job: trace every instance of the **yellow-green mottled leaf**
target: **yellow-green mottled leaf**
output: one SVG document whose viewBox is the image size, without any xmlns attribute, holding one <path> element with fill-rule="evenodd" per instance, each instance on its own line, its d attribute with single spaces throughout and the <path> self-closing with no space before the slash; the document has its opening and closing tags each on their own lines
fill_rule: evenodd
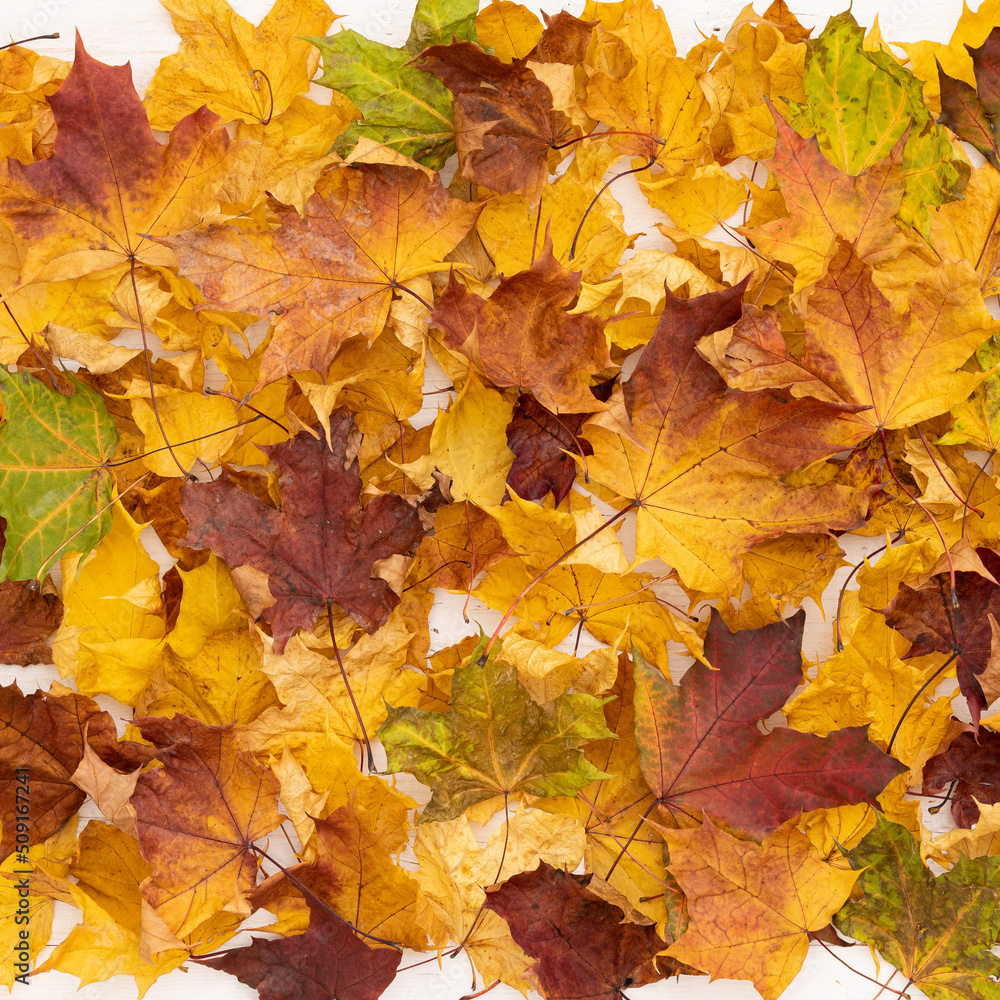
<svg viewBox="0 0 1000 1000">
<path fill-rule="evenodd" d="M 864 32 L 849 11 L 831 18 L 821 35 L 809 43 L 804 81 L 807 103 L 792 109 L 792 123 L 806 138 L 815 135 L 824 154 L 836 167 L 855 177 L 888 155 L 895 144 L 906 135 L 904 153 L 905 190 L 899 213 L 902 220 L 924 231 L 928 224 L 927 205 L 939 205 L 960 197 L 969 178 L 969 168 L 953 148 L 946 131 L 934 122 L 923 100 L 921 82 L 883 51 L 864 51 Z"/>
<path fill-rule="evenodd" d="M 482 668 L 478 662 L 485 645 L 484 638 L 473 652 L 467 665 L 454 671 L 449 713 L 440 713 L 405 707 L 392 708 L 377 735 L 387 751 L 387 773 L 410 772 L 433 789 L 433 796 L 421 814 L 421 821 L 457 819 L 471 806 L 499 797 L 514 799 L 526 794 L 541 796 L 573 795 L 591 781 L 609 777 L 588 762 L 579 748 L 582 741 L 613 737 L 604 722 L 603 699 L 583 694 L 566 694 L 540 705 L 535 703 L 517 679 L 516 666 L 499 664 L 492 655 Z"/>
<path fill-rule="evenodd" d="M 117 447 L 118 433 L 101 397 L 77 382 L 75 394 L 66 398 L 23 371 L 11 375 L 0 367 L 0 389 L 5 409 L 5 422 L 0 428 L 0 515 L 7 520 L 6 542 L 0 567 L 0 579 L 42 579 L 49 568 L 69 549 L 89 553 L 111 528 L 113 475 L 103 466 Z"/>
</svg>

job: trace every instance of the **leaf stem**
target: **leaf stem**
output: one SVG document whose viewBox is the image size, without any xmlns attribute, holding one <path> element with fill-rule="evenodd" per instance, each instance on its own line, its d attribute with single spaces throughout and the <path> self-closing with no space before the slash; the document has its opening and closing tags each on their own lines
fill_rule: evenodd
<svg viewBox="0 0 1000 1000">
<path fill-rule="evenodd" d="M 985 462 L 979 467 L 977 473 L 974 478 L 969 490 L 970 498 L 979 479 L 985 472 L 985 467 L 986 463 L 991 461 L 996 454 L 997 448 L 993 447 L 990 451 Z M 962 527 L 960 537 L 965 537 L 967 508 L 963 510 Z"/>
<path fill-rule="evenodd" d="M 982 518 L 984 515 L 982 511 L 971 504 L 970 499 L 962 496 L 955 488 L 945 476 L 930 448 L 919 426 L 915 427 L 922 443 L 937 472 L 948 488 L 956 498 L 960 500 L 963 505 L 964 510 L 963 515 L 963 522 L 968 511 L 971 510 L 977 514 Z"/>
<path fill-rule="evenodd" d="M 620 847 L 621 842 L 610 826 L 597 810 L 596 804 L 592 803 L 582 791 L 577 793 L 588 807 L 593 815 L 605 830 L 614 843 Z M 628 844 L 621 850 L 629 859 L 654 880 L 666 888 L 668 883 L 648 868 L 627 850 Z M 605 879 L 606 881 L 615 867 L 613 865 Z M 634 832 L 629 842 L 634 838 Z"/>
<path fill-rule="evenodd" d="M 998 206 L 989 227 L 981 250 L 976 262 L 974 270 L 978 273 L 979 268 L 988 247 L 998 221 L 1000 221 L 1000 203 Z"/>
<path fill-rule="evenodd" d="M 336 639 L 332 613 L 332 598 L 326 597 L 326 609 L 332 647 L 352 706 L 361 731 L 362 737 L 367 753 L 367 759 L 369 774 L 375 774 L 376 770 L 370 741 L 358 706 L 353 693 L 342 659 Z"/>
<path fill-rule="evenodd" d="M 214 395 L 223 397 L 229 399 L 237 404 L 237 409 L 245 407 L 258 416 L 269 421 L 274 424 L 287 434 L 290 433 L 289 429 L 276 419 L 258 409 L 246 401 L 246 398 L 240 399 L 233 394 L 227 391 L 210 388 L 204 388 L 205 395 Z"/>
<path fill-rule="evenodd" d="M 178 443 L 174 446 L 179 447 L 207 439 L 250 424 L 266 417 L 263 413 L 248 420 L 223 428 Z M 159 452 L 167 450 L 170 446 L 166 445 L 121 461 L 104 464 L 102 468 L 115 468 L 127 465 Z"/>
<path fill-rule="evenodd" d="M 60 35 L 58 31 L 50 34 L 42 34 L 17 41 L 13 41 L 2 46 L 0 46 L 0 51 L 10 48 L 14 46 L 19 46 L 31 41 L 46 39 L 59 39 Z"/>
<path fill-rule="evenodd" d="M 606 182 L 592 199 L 584 213 L 577 228 L 568 253 L 568 260 L 572 261 L 576 253 L 577 243 L 587 218 L 601 196 L 615 181 L 625 176 L 642 172 L 649 169 L 656 163 L 659 153 L 642 166 L 623 171 L 615 175 Z"/>
<path fill-rule="evenodd" d="M 454 559 L 446 562 L 437 567 L 428 574 L 403 589 L 404 592 L 415 587 L 429 579 L 448 566 L 455 564 L 460 564 L 472 569 L 472 564 L 466 560 Z"/>
<path fill-rule="evenodd" d="M 886 753 L 890 755 L 895 740 L 906 717 L 918 699 L 928 687 L 960 654 L 956 650 L 946 661 L 929 676 L 914 695 L 904 710 L 894 729 L 887 747 Z"/>
<path fill-rule="evenodd" d="M 266 118 L 260 120 L 261 126 L 267 126 L 271 122 L 274 111 L 274 101 L 272 85 L 268 76 L 262 69 L 253 69 L 250 74 L 251 77 L 259 76 L 263 78 L 267 86 L 269 101 L 269 109 Z"/>
<path fill-rule="evenodd" d="M 406 292 L 424 306 L 427 310 L 432 312 L 434 307 L 430 304 L 421 296 L 411 289 L 393 279 L 388 286 L 394 290 Z"/>
<path fill-rule="evenodd" d="M 166 449 L 182 476 L 190 481 L 197 482 L 197 478 L 181 465 L 168 438 L 160 416 L 155 392 L 151 356 L 136 279 L 135 252 L 129 252 L 130 276 L 136 307 L 139 326 L 143 347 L 143 356 L 148 378 L 150 395 L 150 404 L 159 431 L 165 443 Z"/>
<path fill-rule="evenodd" d="M 470 573 L 465 602 L 463 606 L 463 618 L 465 623 L 469 624 L 468 610 L 468 606 L 471 599 L 471 595 L 476 574 L 476 553 L 470 517 L 469 501 L 466 497 L 465 504 L 465 509 L 466 521 L 471 553 Z"/>
<path fill-rule="evenodd" d="M 660 800 L 654 796 L 653 800 L 642 816 L 632 832 L 604 877 L 604 881 L 609 881 L 611 875 L 621 860 L 626 854 L 628 848 L 640 831 L 645 820 L 657 805 Z"/>
<path fill-rule="evenodd" d="M 905 530 L 900 530 L 895 538 L 865 556 L 862 560 L 855 564 L 842 585 L 838 594 L 835 622 L 836 651 L 841 652 L 844 648 L 841 627 L 842 605 L 848 583 L 865 563 L 865 561 L 889 548 L 892 543 L 905 538 Z"/>
<path fill-rule="evenodd" d="M 813 937 L 812 940 L 819 944 L 833 957 L 844 966 L 857 975 L 872 982 L 881 987 L 880 993 L 886 990 L 901 997 L 909 997 L 906 993 L 884 985 L 878 980 L 861 972 L 850 965 L 836 954 L 826 943 L 817 937 Z"/>
<path fill-rule="evenodd" d="M 550 144 L 550 149 L 555 150 L 561 150 L 588 139 L 599 139 L 610 136 L 623 135 L 628 135 L 643 138 L 647 138 L 656 143 L 661 147 L 665 145 L 665 140 L 658 138 L 650 133 L 632 130 L 609 130 L 601 132 L 592 132 L 579 136 L 560 144 Z"/>
</svg>

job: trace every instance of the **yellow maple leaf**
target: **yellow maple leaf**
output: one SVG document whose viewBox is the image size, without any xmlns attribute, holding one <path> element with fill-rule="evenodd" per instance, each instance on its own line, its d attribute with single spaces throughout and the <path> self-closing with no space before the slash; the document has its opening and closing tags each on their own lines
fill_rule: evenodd
<svg viewBox="0 0 1000 1000">
<path fill-rule="evenodd" d="M 226 122 L 266 123 L 286 111 L 295 96 L 306 91 L 319 65 L 320 52 L 300 36 L 324 36 L 336 16 L 322 0 L 278 0 L 257 27 L 236 13 L 225 0 L 161 0 L 182 40 L 179 53 L 163 58 L 146 92 L 145 105 L 153 127 L 166 130 L 204 104 Z"/>
<path fill-rule="evenodd" d="M 782 826 L 759 845 L 734 838 L 718 828 L 706 817 L 699 829 L 663 831 L 670 851 L 670 868 L 687 896 L 692 926 L 666 950 L 669 956 L 710 973 L 712 979 L 742 979 L 752 981 L 764 1000 L 776 1000 L 799 971 L 807 953 L 809 932 L 822 930 L 846 901 L 860 873 L 826 864 L 808 839 L 791 825 Z"/>
</svg>

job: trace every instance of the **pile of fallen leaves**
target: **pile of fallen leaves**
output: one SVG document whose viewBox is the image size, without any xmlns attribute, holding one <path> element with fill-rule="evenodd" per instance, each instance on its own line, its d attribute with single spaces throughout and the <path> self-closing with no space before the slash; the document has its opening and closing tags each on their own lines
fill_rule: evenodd
<svg viewBox="0 0 1000 1000">
<path fill-rule="evenodd" d="M 282 0 L 256 29 L 218 0 L 164 0 L 181 39 L 140 100 L 127 69 L 97 62 L 79 40 L 72 65 L 15 45 L 0 51 L 0 526 L 0 661 L 55 664 L 66 683 L 29 694 L 0 688 L 0 982 L 22 978 L 49 937 L 54 900 L 80 909 L 80 921 L 41 966 L 92 982 L 127 973 L 143 993 L 159 976 L 195 961 L 238 977 L 268 1000 L 375 999 L 398 974 L 403 949 L 470 957 L 480 982 L 566 998 L 608 998 L 674 974 L 750 979 L 766 1000 L 782 994 L 814 941 L 850 961 L 849 941 L 870 945 L 897 972 L 891 995 L 916 985 L 932 998 L 996 998 L 1000 923 L 1000 716 L 988 716 L 1000 687 L 1000 491 L 991 463 L 1000 443 L 1000 326 L 983 303 L 1000 289 L 1000 4 L 964 12 L 951 42 L 904 45 L 906 60 L 845 12 L 814 36 L 778 0 L 679 57 L 663 14 L 647 0 L 598 3 L 540 20 L 511 0 L 420 0 L 406 45 L 395 49 L 342 30 L 322 0 Z M 821 664 L 802 661 L 803 602 L 828 590 L 848 531 L 885 542 L 849 574 L 830 624 L 838 652 Z M 502 613 L 498 629 L 435 649 L 427 620 L 439 590 L 467 595 Z M 615 184 L 636 184 L 665 219 L 659 249 L 632 250 Z M 452 384 L 433 423 L 418 427 L 429 351 Z M 223 947 L 259 909 L 279 936 Z M 951 810 L 956 828 L 934 838 L 923 825 L 921 801 Z M 175 562 L 162 576 L 140 537 L 151 528 Z M 388 777 L 403 771 L 429 788 L 422 808 Z M 678 683 L 670 678 L 669 644 L 696 660 Z M 98 695 L 135 710 L 123 736 Z M 284 833 L 298 858 L 282 865 L 271 846 Z M 76 826 L 89 796 L 106 819 Z M 319 69 L 329 104 L 304 97 Z M 142 350 L 115 344 L 122 331 L 140 331 Z"/>
</svg>

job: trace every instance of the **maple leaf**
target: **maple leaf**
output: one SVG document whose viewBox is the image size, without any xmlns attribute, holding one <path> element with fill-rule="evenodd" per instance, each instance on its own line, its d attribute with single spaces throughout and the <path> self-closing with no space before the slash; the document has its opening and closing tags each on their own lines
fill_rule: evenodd
<svg viewBox="0 0 1000 1000">
<path fill-rule="evenodd" d="M 907 655 L 912 658 L 936 651 L 950 654 L 955 663 L 961 692 L 966 698 L 977 731 L 981 714 L 988 704 L 977 675 L 984 671 L 991 655 L 992 638 L 991 615 L 1000 615 L 1000 586 L 975 571 L 958 571 L 954 575 L 956 606 L 953 602 L 950 572 L 939 573 L 929 581 L 925 589 L 916 590 L 901 582 L 897 593 L 887 607 L 877 610 L 885 616 L 887 624 L 898 631 L 913 643 Z M 1000 580 L 1000 556 L 988 549 L 977 549 L 987 571 Z"/>
<path fill-rule="evenodd" d="M 262 1000 L 377 1000 L 393 980 L 401 958 L 401 952 L 388 948 L 373 948 L 355 935 L 343 922 L 336 919 L 310 900 L 310 924 L 303 934 L 276 941 L 253 937 L 249 946 L 230 950 L 218 957 L 201 959 L 200 963 L 232 975 L 251 988 L 257 989 Z M 321 981 L 317 974 L 319 968 L 325 970 Z"/>
<path fill-rule="evenodd" d="M 997 63 L 1000 52 L 1000 29 L 994 28 L 980 47 L 966 45 L 973 67 L 976 83 L 974 88 L 963 80 L 950 77 L 936 60 L 940 86 L 941 114 L 939 122 L 948 127 L 962 140 L 968 142 L 981 152 L 994 166 L 999 168 L 996 116 L 1000 106 L 998 86 Z"/>
<path fill-rule="evenodd" d="M 791 982 L 806 958 L 810 933 L 822 930 L 848 899 L 859 873 L 826 864 L 806 836 L 788 824 L 768 835 L 760 845 L 738 840 L 716 827 L 706 815 L 700 828 L 662 831 L 670 851 L 669 867 L 687 897 L 692 924 L 666 951 L 669 956 L 710 973 L 713 979 L 750 979 L 764 1000 L 775 1000 Z"/>
<path fill-rule="evenodd" d="M 487 201 L 477 222 L 476 231 L 498 275 L 509 276 L 531 268 L 546 237 L 551 237 L 554 256 L 564 266 L 581 272 L 585 283 L 602 279 L 615 271 L 624 251 L 634 245 L 634 238 L 626 234 L 624 210 L 603 180 L 607 166 L 617 155 L 601 142 L 579 146 L 565 171 L 551 180 L 537 206 L 518 193 L 497 196 Z"/>
<path fill-rule="evenodd" d="M 514 415 L 506 430 L 508 448 L 516 455 L 507 477 L 507 483 L 523 499 L 541 501 L 550 490 L 558 506 L 569 492 L 576 478 L 577 466 L 570 455 L 575 454 L 584 458 L 594 453 L 590 442 L 580 437 L 582 425 L 589 413 L 567 413 L 556 415 L 528 395 L 520 395 L 514 409 Z"/>
<path fill-rule="evenodd" d="M 329 743 L 341 741 L 346 745 L 362 740 L 386 718 L 386 699 L 402 700 L 416 687 L 421 675 L 403 667 L 413 636 L 398 613 L 372 635 L 363 635 L 338 659 L 331 654 L 328 640 L 324 648 L 305 632 L 291 638 L 280 657 L 271 651 L 269 638 L 263 636 L 264 652 L 262 667 L 263 675 L 269 677 L 284 708 L 274 705 L 242 731 L 245 745 L 259 753 L 285 746 L 297 750 L 304 748 L 311 758 L 321 759 Z M 358 715 L 364 722 L 364 733 L 359 725 Z"/>
<path fill-rule="evenodd" d="M 316 819 L 316 858 L 311 863 L 296 865 L 264 882 L 254 893 L 254 905 L 283 915 L 302 910 L 301 891 L 303 885 L 322 899 L 355 928 L 383 943 L 388 939 L 411 949 L 426 946 L 426 934 L 414 921 L 417 898 L 417 884 L 409 873 L 393 862 L 390 846 L 397 847 L 399 815 L 386 798 L 369 808 L 354 793 L 345 805 L 335 809 L 324 819 Z M 291 906 L 281 900 L 290 895 L 295 899 Z"/>
<path fill-rule="evenodd" d="M 280 654 L 297 626 L 311 629 L 319 615 L 335 601 L 370 633 L 383 624 L 400 600 L 385 580 L 370 576 L 373 562 L 413 549 L 424 533 L 418 509 L 394 494 L 374 498 L 362 511 L 359 502 L 361 484 L 356 461 L 346 462 L 352 418 L 348 411 L 335 411 L 331 416 L 331 438 L 337 450 L 332 452 L 323 441 L 302 433 L 286 444 L 265 447 L 268 456 L 282 469 L 282 509 L 272 510 L 236 484 L 225 470 L 213 484 L 183 487 L 181 508 L 191 527 L 181 544 L 194 548 L 210 548 L 233 566 L 251 565 L 268 574 L 268 587 L 276 602 L 263 613 L 273 627 L 276 652 Z"/>
<path fill-rule="evenodd" d="M 994 992 L 992 982 L 1000 971 L 1000 964 L 990 951 L 1000 930 L 1000 896 L 996 887 L 1000 872 L 1000 860 L 994 857 L 959 860 L 952 869 L 935 878 L 927 868 L 910 831 L 878 815 L 875 828 L 847 856 L 853 867 L 863 869 L 856 885 L 862 895 L 849 901 L 833 920 L 840 932 L 869 944 L 932 1000 L 983 1000 Z"/>
<path fill-rule="evenodd" d="M 257 859 L 250 845 L 280 825 L 277 778 L 239 747 L 232 726 L 209 726 L 179 714 L 172 718 L 150 717 L 133 721 L 144 738 L 154 745 L 162 768 L 142 772 L 130 801 L 136 813 L 136 827 L 143 856 L 154 868 L 142 886 L 143 896 L 175 935 L 182 937 L 222 910 L 242 916 L 250 915 L 245 894 L 256 885 Z"/>
<path fill-rule="evenodd" d="M 725 353 L 727 383 L 742 389 L 788 387 L 793 395 L 865 408 L 851 417 L 859 435 L 904 427 L 932 417 L 964 401 L 985 376 L 960 369 L 996 324 L 985 310 L 975 276 L 966 262 L 944 263 L 913 284 L 906 315 L 897 313 L 875 284 L 871 267 L 859 258 L 854 247 L 842 240 L 825 276 L 812 291 L 805 319 L 805 352 L 797 358 L 787 349 L 777 314 L 748 304 Z"/>
<path fill-rule="evenodd" d="M 657 670 L 636 657 L 636 733 L 644 776 L 663 809 L 673 818 L 705 811 L 739 833 L 759 839 L 799 812 L 850 802 L 875 803 L 875 796 L 906 767 L 886 756 L 867 739 L 867 727 L 840 728 L 825 739 L 779 727 L 765 736 L 756 725 L 780 708 L 801 682 L 801 644 L 805 613 L 759 628 L 732 633 L 714 609 L 705 639 L 705 656 L 714 669 L 696 663 L 675 687 Z"/>
<path fill-rule="evenodd" d="M 53 659 L 65 675 L 72 675 L 79 690 L 88 695 L 107 694 L 131 705 L 142 690 L 161 653 L 165 624 L 162 614 L 159 569 L 138 540 L 145 526 L 132 520 L 119 504 L 115 507 L 111 529 L 94 551 L 91 559 L 73 551 L 62 559 L 64 618 L 53 641 Z"/>
<path fill-rule="evenodd" d="M 432 75 L 411 64 L 414 57 L 429 45 L 449 43 L 453 38 L 475 42 L 478 0 L 417 0 L 407 44 L 397 49 L 367 38 L 352 30 L 338 32 L 326 38 L 313 37 L 309 39 L 323 54 L 323 73 L 317 82 L 347 96 L 364 114 L 363 120 L 347 130 L 337 143 L 342 152 L 355 145 L 359 137 L 367 137 L 440 170 L 456 146 L 449 91 Z"/>
<path fill-rule="evenodd" d="M 686 917 L 679 888 L 664 867 L 664 843 L 659 833 L 641 818 L 655 799 L 643 775 L 635 736 L 634 681 L 633 660 L 624 652 L 619 655 L 615 683 L 607 690 L 604 710 L 606 725 L 616 738 L 591 742 L 585 749 L 586 758 L 598 769 L 611 775 L 584 788 L 576 800 L 556 799 L 539 803 L 539 807 L 582 816 L 586 833 L 585 868 L 606 880 L 639 910 L 656 921 L 669 940 L 681 931 Z M 626 854 L 620 848 L 631 838 Z"/>
<path fill-rule="evenodd" d="M 462 817 L 451 821 L 421 824 L 416 831 L 414 851 L 421 868 L 414 874 L 420 886 L 417 920 L 430 931 L 433 942 L 440 948 L 450 941 L 460 942 L 486 983 L 498 979 L 526 994 L 524 974 L 532 962 L 515 943 L 504 921 L 494 912 L 482 908 L 487 895 L 483 887 L 501 881 L 542 861 L 553 866 L 576 867 L 583 853 L 583 837 L 580 822 L 568 816 L 556 816 L 520 807 L 490 838 L 484 848 L 477 843 L 468 820 Z"/>
<path fill-rule="evenodd" d="M 531 392 L 542 405 L 556 412 L 581 412 L 602 409 L 602 403 L 590 392 L 590 372 L 599 372 L 611 364 L 603 322 L 589 314 L 571 315 L 566 309 L 574 304 L 581 286 L 581 275 L 564 269 L 553 257 L 551 241 L 546 239 L 545 247 L 530 269 L 501 280 L 489 299 L 483 299 L 458 282 L 454 274 L 432 313 L 432 323 L 444 333 L 446 345 L 477 359 L 490 381 L 497 387 L 512 387 Z"/>
<path fill-rule="evenodd" d="M 25 582 L 6 580 L 0 583 L 0 662 L 25 666 L 36 663 L 50 663 L 52 654 L 51 649 L 46 639 L 57 628 L 63 612 L 62 602 L 58 595 L 47 591 L 42 592 Z"/>
<path fill-rule="evenodd" d="M 616 389 L 611 404 L 620 399 L 632 421 L 630 435 L 598 418 L 586 423 L 584 430 L 595 451 L 588 464 L 592 479 L 637 509 L 636 562 L 659 557 L 674 567 L 686 587 L 719 595 L 742 585 L 739 555 L 758 541 L 783 532 L 857 528 L 869 505 L 865 491 L 837 485 L 789 487 L 779 478 L 803 465 L 836 453 L 852 435 L 859 419 L 825 402 L 790 400 L 773 393 L 727 393 L 724 382 L 692 349 L 699 339 L 736 323 L 745 282 L 735 287 L 682 301 L 665 288 L 666 302 L 654 335 L 622 390 Z M 725 481 L 727 488 L 721 493 L 715 484 Z M 739 492 L 739 506 L 730 501 Z"/>
<path fill-rule="evenodd" d="M 16 977 L 24 973 L 16 965 L 35 966 L 42 950 L 51 935 L 53 925 L 54 897 L 50 890 L 54 878 L 65 877 L 76 852 L 76 818 L 71 818 L 61 830 L 24 852 L 19 850 L 8 855 L 0 864 L 0 952 L 6 959 L 0 970 L 0 983 L 12 990 Z M 25 912 L 32 932 L 27 942 L 19 934 L 25 926 Z M 25 879 L 29 890 L 26 907 L 21 902 Z M 31 875 L 25 875 L 25 868 L 34 869 Z M 16 922 L 20 914 L 21 924 Z"/>
<path fill-rule="evenodd" d="M 513 876 L 501 884 L 487 887 L 484 908 L 505 918 L 515 941 L 536 961 L 528 972 L 544 996 L 581 1000 L 619 1000 L 624 986 L 643 986 L 679 970 L 670 963 L 653 959 L 665 944 L 651 925 L 629 920 L 623 906 L 605 900 L 607 894 L 618 895 L 609 887 L 601 894 L 590 888 L 595 876 L 570 874 L 541 862 L 537 869 Z"/>
<path fill-rule="evenodd" d="M 115 975 L 133 975 L 141 997 L 157 979 L 181 965 L 190 956 L 186 949 L 178 948 L 159 954 L 152 963 L 139 955 L 142 918 L 142 899 L 140 884 L 153 868 L 142 858 L 137 840 L 113 826 L 93 820 L 81 831 L 74 858 L 68 872 L 76 881 L 63 883 L 71 903 L 82 911 L 82 919 L 58 945 L 38 971 L 55 970 L 78 976 L 81 986 L 106 980 Z"/>
<path fill-rule="evenodd" d="M 859 257 L 871 265 L 894 259 L 912 246 L 914 241 L 895 222 L 905 185 L 901 168 L 902 152 L 898 145 L 889 155 L 855 177 L 839 170 L 825 157 L 815 138 L 803 139 L 781 116 L 772 110 L 778 137 L 773 158 L 768 161 L 768 168 L 778 180 L 785 210 L 777 217 L 745 230 L 757 248 L 771 258 L 787 262 L 795 267 L 795 292 L 807 287 L 821 278 L 837 249 L 837 236 L 856 244 Z"/>
<path fill-rule="evenodd" d="M 901 166 L 905 187 L 899 214 L 904 222 L 926 230 L 929 207 L 961 197 L 970 169 L 958 156 L 942 127 L 935 124 L 923 99 L 921 82 L 888 53 L 876 47 L 873 52 L 865 45 L 864 32 L 849 11 L 832 18 L 820 36 L 808 42 L 804 81 L 806 105 L 793 110 L 791 122 L 804 136 L 816 135 L 824 153 L 837 168 L 855 176 L 890 154 L 892 147 L 906 135 Z"/>
<path fill-rule="evenodd" d="M 23 696 L 16 682 L 0 688 L 0 798 L 7 816 L 17 816 L 16 803 L 19 785 L 17 769 L 30 768 L 30 822 L 26 831 L 30 844 L 38 844 L 59 830 L 79 809 L 86 797 L 74 784 L 71 777 L 83 758 L 85 741 L 96 747 L 102 757 L 115 764 L 130 763 L 133 767 L 148 758 L 141 749 L 117 744 L 117 732 L 113 719 L 91 699 L 55 683 L 50 693 L 38 691 Z M 0 854 L 5 858 L 14 850 L 16 823 L 3 823 Z"/>
<path fill-rule="evenodd" d="M 21 268 L 20 282 L 74 278 L 114 267 L 121 274 L 137 264 L 172 265 L 176 258 L 150 238 L 181 231 L 219 212 L 215 192 L 228 170 L 229 140 L 224 130 L 217 129 L 218 116 L 201 107 L 174 128 L 166 146 L 156 141 L 133 85 L 129 66 L 110 67 L 89 57 L 78 34 L 75 61 L 66 82 L 50 99 L 59 131 L 52 157 L 26 166 L 9 159 L 0 163 L 0 213 L 28 249 Z"/>
<path fill-rule="evenodd" d="M 958 828 L 971 829 L 981 817 L 979 803 L 990 805 L 1000 802 L 1000 788 L 998 784 L 998 752 L 1000 748 L 1000 733 L 982 727 L 977 734 L 966 732 L 960 733 L 945 750 L 931 757 L 923 767 L 923 790 L 925 794 L 939 794 L 954 783 L 949 795 L 952 815 Z"/>
<path fill-rule="evenodd" d="M 436 513 L 433 535 L 428 535 L 422 540 L 410 574 L 412 578 L 433 580 L 433 586 L 452 591 L 467 591 L 478 574 L 501 560 L 516 555 L 504 539 L 498 524 L 489 514 L 467 501 L 441 507 Z"/>
<path fill-rule="evenodd" d="M 933 691 L 926 690 L 926 671 L 901 659 L 910 645 L 901 635 L 888 627 L 883 616 L 866 609 L 853 625 L 853 634 L 845 648 L 820 666 L 815 679 L 786 705 L 784 712 L 790 726 L 797 730 L 824 736 L 845 726 L 870 725 L 869 738 L 884 747 L 892 741 L 894 757 L 910 766 L 914 780 L 919 777 L 919 770 L 947 729 L 951 713 L 951 698 L 933 699 Z"/>
<path fill-rule="evenodd" d="M 118 445 L 118 434 L 100 396 L 76 382 L 74 395 L 65 397 L 23 371 L 12 375 L 0 368 L 0 389 L 5 409 L 5 422 L 0 428 L 0 515 L 6 520 L 6 543 L 0 563 L 0 579 L 40 580 L 68 547 L 86 554 L 92 550 L 111 529 L 114 479 L 105 466 Z"/>
<path fill-rule="evenodd" d="M 286 111 L 295 96 L 306 91 L 319 63 L 319 52 L 300 36 L 321 34 L 328 29 L 335 16 L 323 0 L 278 0 L 258 26 L 252 25 L 232 9 L 226 0 L 162 0 L 181 39 L 180 51 L 161 60 L 146 91 L 145 105 L 152 127 L 167 130 L 204 105 L 224 122 L 266 122 Z"/>
<path fill-rule="evenodd" d="M 484 52 L 471 41 L 452 41 L 451 45 L 434 45 L 420 53 L 418 60 L 422 68 L 438 77 L 453 94 L 453 110 L 462 177 L 501 194 L 516 192 L 523 194 L 531 204 L 536 204 L 547 183 L 549 174 L 548 152 L 572 133 L 573 125 L 568 116 L 554 108 L 551 90 L 520 59 L 508 64 Z"/>
<path fill-rule="evenodd" d="M 433 788 L 433 795 L 421 813 L 420 822 L 452 819 L 480 803 L 495 813 L 499 796 L 506 802 L 527 795 L 545 796 L 570 794 L 604 774 L 587 762 L 578 748 L 581 741 L 608 737 L 601 710 L 602 700 L 586 694 L 565 694 L 539 706 L 518 681 L 515 668 L 491 656 L 482 668 L 476 663 L 487 641 L 483 637 L 467 665 L 455 670 L 448 713 L 440 713 L 405 707 L 392 708 L 377 734 L 387 752 L 387 773 L 409 772 Z"/>
<path fill-rule="evenodd" d="M 357 168 L 335 168 L 322 175 L 313 194 L 305 203 L 303 215 L 276 203 L 272 206 L 279 222 L 278 229 L 262 231 L 230 225 L 212 226 L 163 239 L 177 254 L 183 275 L 196 283 L 210 305 L 274 318 L 275 330 L 261 361 L 258 388 L 296 371 L 325 371 L 338 349 L 358 329 L 365 331 L 370 343 L 383 330 L 395 289 L 411 278 L 449 268 L 443 261 L 474 224 L 482 206 L 449 198 L 436 177 L 432 182 L 422 171 L 398 166 L 360 164 Z"/>
<path fill-rule="evenodd" d="M 587 92 L 583 107 L 588 114 L 607 125 L 609 130 L 624 133 L 609 140 L 620 153 L 654 159 L 668 171 L 680 171 L 687 163 L 700 161 L 705 152 L 704 130 L 711 127 L 712 110 L 701 89 L 694 67 L 678 56 L 663 11 L 648 0 L 622 6 L 607 32 L 602 35 L 595 66 L 587 65 Z M 596 4 L 592 11 L 584 10 L 584 16 L 597 14 Z M 620 52 L 624 44 L 632 58 Z"/>
</svg>

